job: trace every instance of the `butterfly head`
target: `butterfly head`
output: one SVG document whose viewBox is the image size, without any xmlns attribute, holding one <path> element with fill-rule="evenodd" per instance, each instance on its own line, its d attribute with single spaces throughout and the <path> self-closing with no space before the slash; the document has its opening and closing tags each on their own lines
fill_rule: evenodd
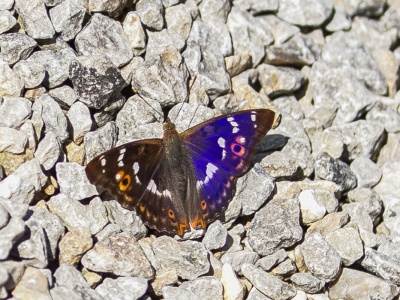
<svg viewBox="0 0 400 300">
<path fill-rule="evenodd" d="M 167 118 L 165 123 L 163 125 L 163 129 L 164 131 L 175 130 L 175 126 L 169 118 Z"/>
</svg>

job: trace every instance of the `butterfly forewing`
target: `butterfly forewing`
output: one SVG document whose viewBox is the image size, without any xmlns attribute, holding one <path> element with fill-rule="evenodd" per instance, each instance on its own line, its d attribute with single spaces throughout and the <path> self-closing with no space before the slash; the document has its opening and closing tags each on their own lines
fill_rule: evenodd
<svg viewBox="0 0 400 300">
<path fill-rule="evenodd" d="M 225 115 L 209 120 L 189 129 L 182 134 L 183 139 L 192 159 L 196 180 L 196 185 L 198 192 L 200 205 L 200 209 L 193 210 L 189 212 L 189 218 L 193 227 L 203 226 L 204 220 L 208 223 L 224 211 L 232 198 L 233 198 L 235 190 L 236 178 L 246 172 L 250 165 L 252 156 L 256 146 L 271 128 L 274 120 L 274 112 L 263 109 L 261 110 L 248 110 Z"/>
<path fill-rule="evenodd" d="M 145 224 L 160 231 L 171 232 L 179 232 L 179 225 L 176 220 L 180 219 L 187 220 L 185 212 L 179 204 L 173 202 L 172 189 L 171 183 L 165 175 L 165 164 L 160 163 L 166 159 L 161 139 L 151 139 L 126 144 L 112 149 L 93 159 L 86 167 L 86 174 L 91 183 L 109 191 L 123 207 L 132 210 L 134 208 Z"/>
</svg>

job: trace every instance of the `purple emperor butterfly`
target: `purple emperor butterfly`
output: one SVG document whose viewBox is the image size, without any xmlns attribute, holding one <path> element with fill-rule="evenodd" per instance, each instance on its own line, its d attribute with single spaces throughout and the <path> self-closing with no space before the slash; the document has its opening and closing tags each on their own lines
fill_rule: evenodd
<svg viewBox="0 0 400 300">
<path fill-rule="evenodd" d="M 204 228 L 225 210 L 235 193 L 236 179 L 248 170 L 255 147 L 272 127 L 275 113 L 266 109 L 254 109 L 227 114 L 209 120 L 190 128 L 182 133 L 178 133 L 173 123 L 168 118 L 164 125 L 164 139 L 149 139 L 128 143 L 110 150 L 93 159 L 86 167 L 86 173 L 90 182 L 111 192 L 122 206 L 130 210 L 135 209 L 144 223 L 160 232 L 182 235 L 192 228 Z"/>
</svg>

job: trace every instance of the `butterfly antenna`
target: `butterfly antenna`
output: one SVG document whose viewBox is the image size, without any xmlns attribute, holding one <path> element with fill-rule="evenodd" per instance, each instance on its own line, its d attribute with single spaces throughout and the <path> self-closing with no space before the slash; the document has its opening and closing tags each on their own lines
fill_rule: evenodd
<svg viewBox="0 0 400 300">
<path fill-rule="evenodd" d="M 164 118 L 164 115 L 163 115 L 158 111 L 151 106 L 149 102 L 148 102 L 141 96 L 137 90 L 133 89 L 133 92 L 139 96 L 145 103 L 149 105 L 150 109 L 151 108 L 158 114 L 163 118 Z"/>
<path fill-rule="evenodd" d="M 200 105 L 199 103 L 198 106 L 197 106 L 195 111 L 194 114 L 193 114 L 188 126 L 189 129 L 190 127 L 190 125 L 195 116 L 198 109 Z"/>
<path fill-rule="evenodd" d="M 190 94 L 190 90 L 191 90 L 198 76 L 198 74 L 196 73 L 193 80 L 192 84 L 190 85 L 189 92 L 186 97 L 185 99 L 182 103 L 181 107 L 179 109 L 178 113 L 177 113 L 173 122 L 175 122 L 183 106 L 183 103 L 185 103 L 188 99 Z"/>
</svg>

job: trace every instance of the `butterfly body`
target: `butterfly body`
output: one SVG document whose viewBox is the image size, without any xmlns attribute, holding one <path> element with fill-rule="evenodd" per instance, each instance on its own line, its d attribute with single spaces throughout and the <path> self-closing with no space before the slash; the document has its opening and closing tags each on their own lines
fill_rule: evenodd
<svg viewBox="0 0 400 300">
<path fill-rule="evenodd" d="M 123 207 L 136 211 L 146 225 L 161 232 L 183 235 L 192 228 L 204 228 L 226 209 L 235 192 L 236 179 L 247 171 L 256 145 L 272 126 L 274 115 L 272 111 L 264 109 L 235 112 L 234 113 L 217 117 L 197 125 L 179 134 L 169 119 L 164 125 L 164 139 L 147 139 L 126 144 L 110 150 L 93 159 L 86 167 L 86 173 L 90 182 L 111 192 Z"/>
</svg>

